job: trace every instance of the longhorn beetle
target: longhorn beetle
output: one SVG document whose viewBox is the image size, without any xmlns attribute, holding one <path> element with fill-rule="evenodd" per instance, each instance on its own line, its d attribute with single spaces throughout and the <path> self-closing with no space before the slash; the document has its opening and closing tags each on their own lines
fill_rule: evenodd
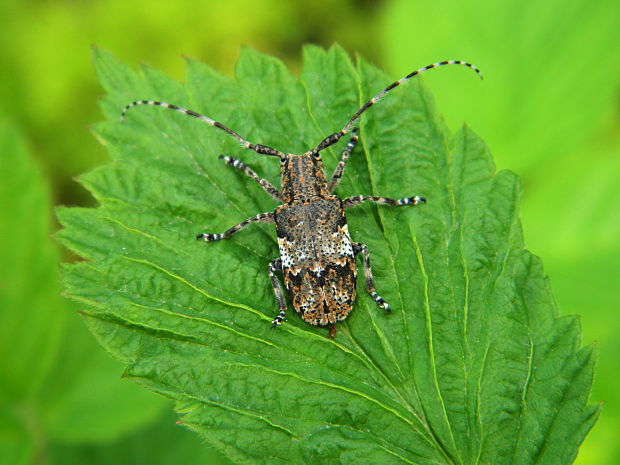
<svg viewBox="0 0 620 465">
<path fill-rule="evenodd" d="M 390 314 L 390 305 L 376 292 L 367 245 L 351 241 L 344 210 L 366 201 L 384 205 L 396 206 L 415 205 L 427 202 L 424 197 L 416 196 L 400 199 L 360 195 L 342 199 L 332 193 L 339 184 L 348 159 L 358 140 L 358 129 L 353 127 L 356 120 L 387 93 L 407 80 L 430 69 L 451 64 L 463 65 L 472 69 L 482 78 L 481 72 L 472 64 L 457 59 L 434 63 L 414 71 L 391 84 L 363 105 L 342 129 L 326 137 L 314 148 L 300 155 L 284 153 L 270 147 L 249 142 L 234 131 L 205 115 L 164 102 L 149 100 L 136 100 L 122 110 L 121 121 L 132 107 L 139 105 L 153 105 L 168 108 L 196 118 L 227 133 L 236 139 L 246 148 L 263 155 L 280 158 L 281 191 L 277 190 L 270 182 L 259 177 L 253 170 L 238 159 L 222 155 L 218 157 L 258 182 L 265 191 L 282 204 L 272 212 L 260 213 L 219 234 L 202 233 L 195 236 L 208 242 L 226 239 L 253 222 L 275 223 L 277 233 L 280 256 L 269 264 L 268 271 L 279 307 L 279 313 L 272 322 L 273 329 L 283 322 L 287 306 L 282 287 L 274 272 L 281 271 L 295 310 L 307 323 L 320 326 L 331 325 L 329 337 L 335 336 L 335 323 L 346 319 L 351 311 L 356 295 L 356 255 L 363 254 L 366 290 L 379 306 Z M 338 141 L 350 131 L 351 137 L 328 184 L 326 179 L 320 152 Z"/>
</svg>

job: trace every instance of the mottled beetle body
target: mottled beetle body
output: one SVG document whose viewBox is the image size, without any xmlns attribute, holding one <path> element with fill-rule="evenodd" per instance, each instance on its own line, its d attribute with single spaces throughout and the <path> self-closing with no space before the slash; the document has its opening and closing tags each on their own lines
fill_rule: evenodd
<svg viewBox="0 0 620 465">
<path fill-rule="evenodd" d="M 283 199 L 286 203 L 278 207 L 274 213 L 283 277 L 295 310 L 310 324 L 322 326 L 344 320 L 350 314 L 356 294 L 356 267 L 352 241 L 349 235 L 342 199 L 329 193 L 319 153 L 308 153 L 300 156 L 289 156 L 281 164 L 282 187 Z"/>
<path fill-rule="evenodd" d="M 356 256 L 363 253 L 366 290 L 381 308 L 390 313 L 390 307 L 375 291 L 368 249 L 364 244 L 353 242 L 348 231 L 345 210 L 366 201 L 391 206 L 415 205 L 426 202 L 423 197 L 417 196 L 399 199 L 360 195 L 343 199 L 333 194 L 342 176 L 348 159 L 357 142 L 357 129 L 352 126 L 359 116 L 388 92 L 410 78 L 435 67 L 451 64 L 464 65 L 481 74 L 475 66 L 463 61 L 443 61 L 416 70 L 390 85 L 362 106 L 341 130 L 328 136 L 315 148 L 301 155 L 286 154 L 267 146 L 251 143 L 229 128 L 205 115 L 170 104 L 151 100 L 138 100 L 127 105 L 121 114 L 121 120 L 130 108 L 137 105 L 152 105 L 165 107 L 194 117 L 227 133 L 238 140 L 244 147 L 263 155 L 279 157 L 281 166 L 281 192 L 238 159 L 226 156 L 219 156 L 227 163 L 257 181 L 266 192 L 282 203 L 272 212 L 258 214 L 219 234 L 200 233 L 197 238 L 209 242 L 227 238 L 252 222 L 275 222 L 280 256 L 269 264 L 268 271 L 279 307 L 279 313 L 271 325 L 276 328 L 284 319 L 287 306 L 282 287 L 274 272 L 281 271 L 294 308 L 307 323 L 320 326 L 331 325 L 330 338 L 335 334 L 335 323 L 346 319 L 351 312 L 356 295 Z M 328 183 L 320 156 L 322 150 L 334 144 L 350 131 L 352 137 L 344 150 L 340 161 Z"/>
</svg>

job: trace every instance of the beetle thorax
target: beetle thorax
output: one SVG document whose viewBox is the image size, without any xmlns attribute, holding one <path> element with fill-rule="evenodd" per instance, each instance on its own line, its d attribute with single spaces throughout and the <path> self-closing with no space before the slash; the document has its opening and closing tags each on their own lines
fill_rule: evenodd
<svg viewBox="0 0 620 465">
<path fill-rule="evenodd" d="M 319 197 L 324 197 L 329 195 L 328 187 L 323 168 L 323 165 L 319 155 L 312 152 L 308 152 L 301 155 L 289 155 L 281 161 L 281 176 L 282 194 L 283 198 L 286 203 L 306 198 Z"/>
</svg>

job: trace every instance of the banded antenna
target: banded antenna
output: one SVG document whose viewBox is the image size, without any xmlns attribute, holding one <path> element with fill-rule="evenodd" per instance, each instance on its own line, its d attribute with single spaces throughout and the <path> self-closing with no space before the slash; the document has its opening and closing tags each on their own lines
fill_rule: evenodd
<svg viewBox="0 0 620 465">
<path fill-rule="evenodd" d="M 317 153 L 334 144 L 351 130 L 355 121 L 369 108 L 379 101 L 387 93 L 396 87 L 413 77 L 419 75 L 428 70 L 446 65 L 450 65 L 454 64 L 468 67 L 475 71 L 482 80 L 483 76 L 481 71 L 471 63 L 459 60 L 449 60 L 431 64 L 412 72 L 391 84 L 363 105 L 340 131 L 334 133 L 325 138 L 312 152 Z M 286 159 L 287 155 L 273 148 L 264 145 L 256 144 L 250 142 L 231 129 L 203 114 L 171 104 L 163 102 L 151 100 L 136 100 L 125 106 L 121 114 L 120 119 L 122 121 L 130 109 L 139 105 L 150 105 L 164 107 L 196 118 L 212 126 L 224 131 L 239 141 L 243 147 L 264 155 L 278 157 L 281 159 Z"/>
<path fill-rule="evenodd" d="M 421 74 L 428 70 L 446 65 L 450 65 L 454 64 L 468 67 L 475 71 L 482 80 L 483 76 L 479 69 L 471 63 L 459 60 L 448 60 L 434 63 L 418 69 L 412 72 L 391 84 L 362 106 L 341 130 L 326 137 L 313 151 L 319 152 L 337 142 L 339 139 L 350 131 L 355 121 L 369 108 L 379 101 L 387 93 L 404 82 L 413 77 Z"/>
<path fill-rule="evenodd" d="M 140 105 L 150 105 L 163 107 L 171 109 L 196 118 L 212 126 L 222 130 L 235 138 L 246 148 L 265 155 L 278 157 L 282 159 L 286 158 L 285 154 L 273 148 L 258 144 L 254 144 L 248 141 L 231 129 L 203 114 L 171 104 L 163 102 L 151 100 L 137 100 L 125 106 L 121 114 L 120 119 L 122 121 L 129 110 L 134 107 Z"/>
</svg>

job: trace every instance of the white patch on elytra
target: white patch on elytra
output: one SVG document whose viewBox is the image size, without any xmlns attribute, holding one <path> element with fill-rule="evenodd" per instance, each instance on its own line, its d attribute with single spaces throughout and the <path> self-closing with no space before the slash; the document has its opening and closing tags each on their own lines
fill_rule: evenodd
<svg viewBox="0 0 620 465">
<path fill-rule="evenodd" d="M 291 247 L 290 243 L 289 243 L 282 238 L 278 238 L 278 242 L 281 258 L 283 268 L 291 268 L 294 264 L 293 258 L 288 252 Z"/>
</svg>

